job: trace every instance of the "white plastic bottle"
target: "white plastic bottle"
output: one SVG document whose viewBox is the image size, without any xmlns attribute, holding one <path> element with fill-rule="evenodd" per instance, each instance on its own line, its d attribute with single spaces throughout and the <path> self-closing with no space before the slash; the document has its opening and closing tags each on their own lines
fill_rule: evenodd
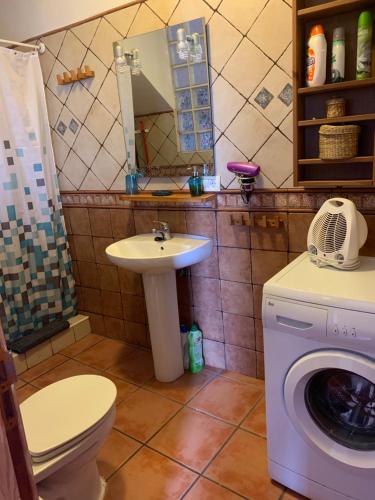
<svg viewBox="0 0 375 500">
<path fill-rule="evenodd" d="M 310 35 L 308 42 L 307 60 L 306 83 L 308 87 L 323 85 L 326 80 L 326 70 L 327 48 L 327 42 L 324 33 L 323 27 L 320 25 L 316 25 L 311 28 Z"/>
<path fill-rule="evenodd" d="M 344 80 L 345 72 L 345 27 L 336 27 L 333 32 L 332 53 L 331 75 L 331 79 L 332 83 L 340 82 Z"/>
</svg>

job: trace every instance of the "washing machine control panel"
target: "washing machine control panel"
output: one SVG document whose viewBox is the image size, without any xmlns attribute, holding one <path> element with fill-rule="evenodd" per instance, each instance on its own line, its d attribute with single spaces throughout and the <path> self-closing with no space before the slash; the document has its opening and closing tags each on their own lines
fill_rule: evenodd
<svg viewBox="0 0 375 500">
<path fill-rule="evenodd" d="M 375 314 L 367 313 L 356 311 L 351 311 L 343 309 L 330 308 L 328 313 L 327 336 L 336 338 L 369 341 L 371 340 L 375 342 Z"/>
</svg>

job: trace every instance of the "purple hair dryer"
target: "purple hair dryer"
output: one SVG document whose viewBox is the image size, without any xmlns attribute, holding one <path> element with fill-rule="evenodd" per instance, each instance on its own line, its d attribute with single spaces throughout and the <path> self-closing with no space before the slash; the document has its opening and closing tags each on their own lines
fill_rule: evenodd
<svg viewBox="0 0 375 500">
<path fill-rule="evenodd" d="M 241 190 L 241 194 L 244 202 L 247 203 L 249 202 L 250 194 L 254 187 L 255 181 L 255 177 L 259 175 L 260 170 L 260 166 L 252 162 L 247 163 L 241 162 L 228 162 L 227 165 L 227 169 L 235 174 L 239 182 Z"/>
</svg>

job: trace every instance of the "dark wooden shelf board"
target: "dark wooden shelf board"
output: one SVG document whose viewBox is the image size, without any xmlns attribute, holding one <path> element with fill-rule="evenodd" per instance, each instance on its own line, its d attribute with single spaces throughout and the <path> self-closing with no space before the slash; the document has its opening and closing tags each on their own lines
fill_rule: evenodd
<svg viewBox="0 0 375 500">
<path fill-rule="evenodd" d="M 329 92 L 335 92 L 341 90 L 359 89 L 375 85 L 375 77 L 371 77 L 363 80 L 354 80 L 335 83 L 329 83 L 324 85 L 313 87 L 302 87 L 298 89 L 298 95 L 313 94 Z"/>
<path fill-rule="evenodd" d="M 336 179 L 334 180 L 301 180 L 297 182 L 297 186 L 300 187 L 333 187 L 345 186 L 350 187 L 368 187 L 373 186 L 373 182 L 371 179 L 367 179 L 345 180 Z"/>
<path fill-rule="evenodd" d="M 316 119 L 302 120 L 298 121 L 298 126 L 301 127 L 316 126 L 326 124 L 333 124 L 342 123 L 355 122 L 368 121 L 375 120 L 375 113 L 370 113 L 368 114 L 362 114 L 356 115 L 346 116 L 331 118 L 320 118 Z"/>
<path fill-rule="evenodd" d="M 298 10 L 297 13 L 297 17 L 302 20 L 332 16 L 339 14 L 356 10 L 361 10 L 365 8 L 373 5 L 373 1 L 369 0 L 334 0 L 329 2 L 306 8 Z"/>
<path fill-rule="evenodd" d="M 299 165 L 313 165 L 322 164 L 320 165 L 329 164 L 335 164 L 346 163 L 344 164 L 353 163 L 368 163 L 373 162 L 374 158 L 373 156 L 358 156 L 360 157 L 355 157 L 347 159 L 325 160 L 318 158 L 299 159 L 298 162 Z"/>
<path fill-rule="evenodd" d="M 217 195 L 214 193 L 205 193 L 200 196 L 193 197 L 189 192 L 174 192 L 168 196 L 154 196 L 149 192 L 144 192 L 134 195 L 125 195 L 127 194 L 120 195 L 120 199 L 124 201 L 137 202 L 152 202 L 161 204 L 174 203 L 187 203 L 200 204 L 213 201 Z"/>
</svg>

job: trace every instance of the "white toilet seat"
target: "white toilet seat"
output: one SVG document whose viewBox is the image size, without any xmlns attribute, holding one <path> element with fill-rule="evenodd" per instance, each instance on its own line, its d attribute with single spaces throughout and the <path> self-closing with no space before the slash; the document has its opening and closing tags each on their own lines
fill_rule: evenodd
<svg viewBox="0 0 375 500">
<path fill-rule="evenodd" d="M 104 377 L 95 375 L 82 375 L 61 380 L 42 389 L 23 402 L 20 406 L 28 447 L 34 463 L 46 462 L 74 447 L 97 430 L 107 418 L 115 402 L 117 390 L 112 381 Z"/>
</svg>

